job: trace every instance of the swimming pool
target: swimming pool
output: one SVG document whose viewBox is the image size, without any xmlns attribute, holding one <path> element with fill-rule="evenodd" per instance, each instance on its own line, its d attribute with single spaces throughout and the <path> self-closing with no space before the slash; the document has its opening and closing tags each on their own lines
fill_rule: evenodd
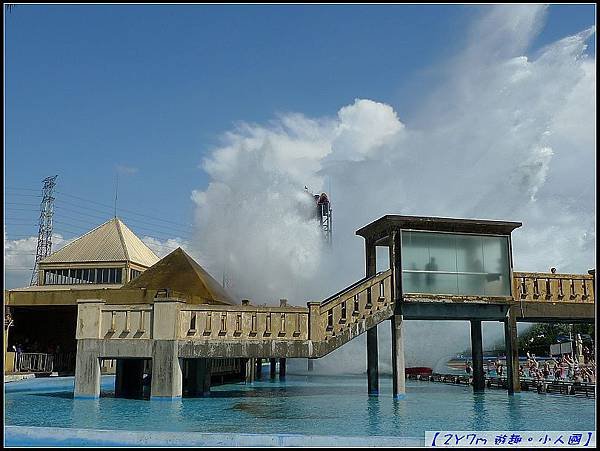
<svg viewBox="0 0 600 451">
<path fill-rule="evenodd" d="M 422 437 L 427 430 L 551 430 L 579 429 L 595 430 L 595 399 L 576 398 L 562 395 L 541 395 L 534 392 L 525 392 L 512 396 L 501 390 L 489 390 L 482 394 L 474 394 L 470 387 L 407 380 L 407 397 L 402 400 L 393 400 L 391 378 L 381 377 L 379 397 L 367 397 L 366 376 L 309 376 L 289 375 L 285 381 L 267 379 L 246 385 L 242 383 L 213 387 L 208 398 L 185 398 L 173 401 L 137 400 L 113 398 L 114 377 L 102 376 L 102 398 L 95 400 L 72 399 L 73 378 L 49 378 L 28 380 L 5 385 L 5 424 L 11 426 L 28 426 L 58 428 L 200 433 L 281 435 L 290 434 L 355 437 Z"/>
</svg>

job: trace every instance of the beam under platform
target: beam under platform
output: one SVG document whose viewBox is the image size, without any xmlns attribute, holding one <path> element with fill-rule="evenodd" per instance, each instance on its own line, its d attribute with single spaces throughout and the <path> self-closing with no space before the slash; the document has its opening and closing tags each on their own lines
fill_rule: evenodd
<svg viewBox="0 0 600 451">
<path fill-rule="evenodd" d="M 519 370 L 518 349 L 518 341 L 516 317 L 516 312 L 512 307 L 504 321 L 505 341 L 506 353 L 508 392 L 510 395 L 521 391 Z"/>
<path fill-rule="evenodd" d="M 184 359 L 183 363 L 185 370 L 186 376 L 184 380 L 183 395 L 190 397 L 200 397 L 210 395 L 211 377 L 210 359 L 204 358 L 197 358 L 195 359 Z"/>
<path fill-rule="evenodd" d="M 262 358 L 256 358 L 256 369 L 255 378 L 257 379 L 261 379 L 262 377 Z"/>
<path fill-rule="evenodd" d="M 137 359 L 121 358 L 116 360 L 115 393 L 115 398 L 122 398 L 139 399 L 143 397 L 144 359 Z"/>
<path fill-rule="evenodd" d="M 367 364 L 368 386 L 368 395 L 379 395 L 378 364 L 378 345 L 377 326 L 375 326 L 368 330 L 367 331 Z"/>
<path fill-rule="evenodd" d="M 479 320 L 470 320 L 471 336 L 471 345 L 473 365 L 473 388 L 474 392 L 481 392 L 485 391 L 485 378 L 483 360 L 482 328 L 482 322 Z"/>
<path fill-rule="evenodd" d="M 404 398 L 406 392 L 405 373 L 405 359 L 404 352 L 403 329 L 403 319 L 402 315 L 395 314 L 391 319 L 392 335 L 392 359 L 393 381 L 393 393 L 394 399 L 400 399 Z"/>
<path fill-rule="evenodd" d="M 279 361 L 279 379 L 285 379 L 286 373 L 286 359 L 284 358 L 280 358 Z"/>
</svg>

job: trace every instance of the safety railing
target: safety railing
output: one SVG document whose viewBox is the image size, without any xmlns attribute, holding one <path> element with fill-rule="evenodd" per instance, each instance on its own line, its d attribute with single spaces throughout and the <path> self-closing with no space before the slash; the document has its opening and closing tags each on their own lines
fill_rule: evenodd
<svg viewBox="0 0 600 451">
<path fill-rule="evenodd" d="M 229 340 L 308 340 L 308 309 L 300 307 L 269 307 L 245 306 L 186 305 L 179 311 L 179 330 L 178 335 L 179 339 Z"/>
<path fill-rule="evenodd" d="M 544 273 L 514 272 L 513 275 L 513 291 L 515 300 L 519 300 L 539 302 L 561 302 L 584 303 L 595 303 L 594 282 L 593 275 L 571 274 Z"/>
<path fill-rule="evenodd" d="M 351 326 L 392 303 L 391 290 L 391 270 L 387 270 L 351 286 L 347 289 L 323 301 L 319 306 L 319 313 L 320 317 L 318 322 L 324 329 L 324 338 L 327 339 L 336 335 L 351 327 Z"/>
<path fill-rule="evenodd" d="M 32 372 L 51 373 L 53 370 L 53 363 L 54 357 L 52 354 L 40 353 L 17 353 L 16 360 L 16 371 L 21 372 Z"/>
<path fill-rule="evenodd" d="M 123 338 L 129 339 L 152 338 L 152 324 L 153 310 L 152 305 L 145 304 L 140 306 L 132 305 L 103 305 L 101 311 L 101 337 L 114 339 Z"/>
</svg>

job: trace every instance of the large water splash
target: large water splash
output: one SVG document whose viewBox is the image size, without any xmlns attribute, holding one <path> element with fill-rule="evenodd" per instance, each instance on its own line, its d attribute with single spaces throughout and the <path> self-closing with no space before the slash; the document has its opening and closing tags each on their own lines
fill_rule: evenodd
<svg viewBox="0 0 600 451">
<path fill-rule="evenodd" d="M 194 251 L 215 276 L 227 272 L 234 293 L 258 303 L 274 303 L 283 296 L 298 305 L 325 297 L 364 275 L 363 242 L 354 235 L 354 230 L 386 213 L 517 220 L 525 225 L 513 235 L 515 268 L 525 270 L 546 270 L 552 265 L 565 272 L 582 272 L 594 265 L 594 211 L 595 61 L 584 53 L 593 28 L 553 43 L 533 57 L 525 56 L 529 44 L 543 25 L 545 7 L 534 6 L 501 6 L 492 8 L 473 25 L 465 49 L 445 64 L 446 79 L 423 103 L 412 124 L 404 124 L 390 105 L 361 98 L 341 108 L 336 117 L 309 118 L 301 114 L 284 114 L 266 125 L 242 124 L 224 135 L 222 145 L 212 151 L 202 164 L 211 179 L 208 189 L 192 193 L 197 206 L 197 238 Z M 407 324 L 408 362 L 431 363 L 439 356 L 459 351 L 469 345 L 467 323 L 414 323 Z M 317 193 L 331 186 L 334 211 L 334 246 L 330 252 L 322 246 L 317 225 L 304 214 L 307 198 L 303 192 L 305 185 Z M 358 361 L 355 367 L 364 370 L 364 358 L 341 351 L 329 360 Z M 498 337 L 499 326 L 486 336 L 491 341 Z"/>
</svg>

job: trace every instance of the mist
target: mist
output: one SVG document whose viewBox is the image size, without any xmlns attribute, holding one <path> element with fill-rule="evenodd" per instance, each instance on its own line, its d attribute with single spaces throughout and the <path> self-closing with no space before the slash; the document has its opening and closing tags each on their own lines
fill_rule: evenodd
<svg viewBox="0 0 600 451">
<path fill-rule="evenodd" d="M 201 166 L 211 179 L 208 188 L 191 193 L 196 206 L 196 237 L 189 245 L 195 256 L 219 280 L 223 274 L 236 298 L 250 298 L 254 304 L 276 304 L 283 297 L 295 306 L 322 299 L 364 276 L 363 240 L 353 233 L 359 228 L 385 214 L 441 216 L 521 221 L 524 225 L 513 233 L 514 270 L 546 271 L 553 265 L 560 272 L 585 272 L 595 265 L 595 102 L 595 60 L 586 54 L 586 43 L 596 31 L 590 28 L 555 42 L 532 55 L 527 53 L 534 38 L 544 27 L 546 6 L 506 5 L 487 8 L 465 32 L 465 48 L 439 65 L 444 79 L 424 97 L 417 111 L 403 112 L 402 105 L 391 106 L 383 99 L 358 99 L 328 117 L 311 118 L 301 113 L 280 114 L 265 124 L 240 123 L 222 135 L 220 145 L 210 151 Z M 407 365 L 432 365 L 470 346 L 468 322 L 406 322 Z M 365 372 L 365 339 L 363 335 L 314 364 L 322 372 Z M 328 192 L 333 204 L 333 248 L 323 247 L 317 223 L 305 213 L 311 200 L 304 191 L 305 185 L 313 193 Z M 389 323 L 379 325 L 381 370 L 389 371 Z M 484 346 L 493 344 L 503 336 L 500 323 L 484 323 Z M 386 268 L 385 258 L 379 258 L 378 266 Z"/>
</svg>

